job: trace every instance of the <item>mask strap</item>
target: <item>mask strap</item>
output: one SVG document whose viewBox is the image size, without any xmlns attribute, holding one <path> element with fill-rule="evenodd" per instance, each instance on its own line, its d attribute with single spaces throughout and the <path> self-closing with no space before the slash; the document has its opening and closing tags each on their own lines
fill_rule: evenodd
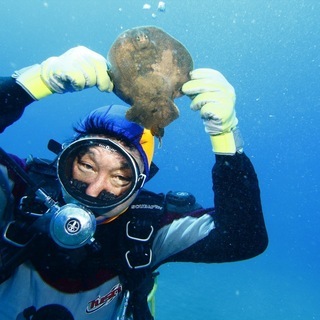
<svg viewBox="0 0 320 320">
<path fill-rule="evenodd" d="M 146 181 L 146 177 L 147 178 L 145 174 L 140 174 L 138 177 L 135 188 L 135 190 L 137 190 L 141 189 L 144 185 Z"/>
</svg>

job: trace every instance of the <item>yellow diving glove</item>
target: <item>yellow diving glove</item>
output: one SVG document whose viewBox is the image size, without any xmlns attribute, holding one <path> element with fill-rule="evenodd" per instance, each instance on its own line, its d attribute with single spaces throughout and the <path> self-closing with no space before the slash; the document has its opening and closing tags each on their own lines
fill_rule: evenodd
<svg viewBox="0 0 320 320">
<path fill-rule="evenodd" d="M 107 72 L 107 62 L 105 58 L 99 54 L 83 46 L 78 46 L 67 51 L 60 56 L 50 58 L 41 63 L 16 71 L 12 76 L 20 86 L 22 86 L 36 101 L 53 93 L 61 93 L 78 91 L 95 86 L 101 91 L 110 93 L 113 89 L 113 84 Z"/>
<path fill-rule="evenodd" d="M 183 93 L 189 96 L 192 100 L 190 108 L 195 111 L 200 110 L 200 114 L 204 124 L 205 130 L 210 136 L 211 142 L 213 147 L 213 151 L 217 154 L 228 155 L 233 155 L 237 152 L 243 152 L 243 143 L 238 126 L 238 121 L 235 110 L 235 103 L 236 97 L 234 89 L 221 73 L 215 70 L 206 68 L 192 70 L 190 74 L 191 80 L 185 83 L 182 88 Z"/>
</svg>

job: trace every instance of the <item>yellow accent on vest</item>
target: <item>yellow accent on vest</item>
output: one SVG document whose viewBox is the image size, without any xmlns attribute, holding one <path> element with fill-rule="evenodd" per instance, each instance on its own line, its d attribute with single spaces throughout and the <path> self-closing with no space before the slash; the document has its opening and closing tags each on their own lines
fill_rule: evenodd
<svg viewBox="0 0 320 320">
<path fill-rule="evenodd" d="M 150 167 L 153 158 L 154 152 L 154 137 L 149 129 L 144 129 L 142 136 L 140 140 L 140 143 L 147 157 L 149 166 Z"/>
<path fill-rule="evenodd" d="M 157 282 L 157 278 L 155 278 L 155 280 L 154 285 L 152 289 L 148 295 L 147 300 L 149 305 L 150 311 L 155 320 L 156 303 L 156 301 L 155 296 L 158 285 Z"/>
</svg>

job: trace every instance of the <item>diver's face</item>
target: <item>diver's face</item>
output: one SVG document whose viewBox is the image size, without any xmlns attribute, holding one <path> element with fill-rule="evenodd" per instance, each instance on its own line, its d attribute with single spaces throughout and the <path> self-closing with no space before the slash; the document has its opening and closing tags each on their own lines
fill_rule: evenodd
<svg viewBox="0 0 320 320">
<path fill-rule="evenodd" d="M 111 147 L 107 148 L 100 146 L 94 146 L 89 148 L 84 152 L 78 155 L 73 162 L 72 173 L 72 178 L 83 183 L 85 187 L 85 193 L 92 197 L 107 197 L 116 198 L 124 194 L 132 185 L 134 177 L 131 167 L 125 157 Z M 141 165 L 141 160 L 137 159 L 139 164 L 139 161 Z"/>
</svg>

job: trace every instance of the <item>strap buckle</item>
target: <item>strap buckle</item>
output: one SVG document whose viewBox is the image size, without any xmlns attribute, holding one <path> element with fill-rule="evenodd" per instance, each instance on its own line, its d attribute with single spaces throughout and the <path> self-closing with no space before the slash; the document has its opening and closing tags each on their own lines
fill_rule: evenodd
<svg viewBox="0 0 320 320">
<path fill-rule="evenodd" d="M 152 251 L 151 249 L 147 250 L 149 251 L 141 250 L 139 253 L 138 250 L 134 250 L 137 252 L 131 251 L 133 250 L 128 250 L 125 255 L 126 261 L 128 265 L 131 269 L 139 269 L 147 267 L 151 264 L 152 258 Z M 141 264 L 132 263 L 135 261 L 133 260 L 135 260 L 139 261 Z M 144 262 L 141 263 L 141 260 L 142 261 Z"/>
<path fill-rule="evenodd" d="M 151 237 L 154 231 L 154 229 L 152 225 L 150 225 L 150 231 L 145 232 L 145 228 L 141 228 L 135 224 L 130 221 L 128 221 L 126 225 L 126 234 L 128 238 L 134 240 L 144 242 L 148 241 Z M 142 234 L 143 232 L 144 230 L 144 234 Z"/>
<path fill-rule="evenodd" d="M 125 258 L 129 268 L 134 269 L 138 269 L 147 267 L 151 264 L 152 258 L 152 251 L 149 246 L 148 242 L 151 238 L 154 232 L 154 226 L 150 225 L 141 224 L 130 221 L 128 221 L 126 225 L 126 235 L 129 239 L 139 242 L 134 245 L 132 249 L 128 250 L 125 254 Z"/>
</svg>

